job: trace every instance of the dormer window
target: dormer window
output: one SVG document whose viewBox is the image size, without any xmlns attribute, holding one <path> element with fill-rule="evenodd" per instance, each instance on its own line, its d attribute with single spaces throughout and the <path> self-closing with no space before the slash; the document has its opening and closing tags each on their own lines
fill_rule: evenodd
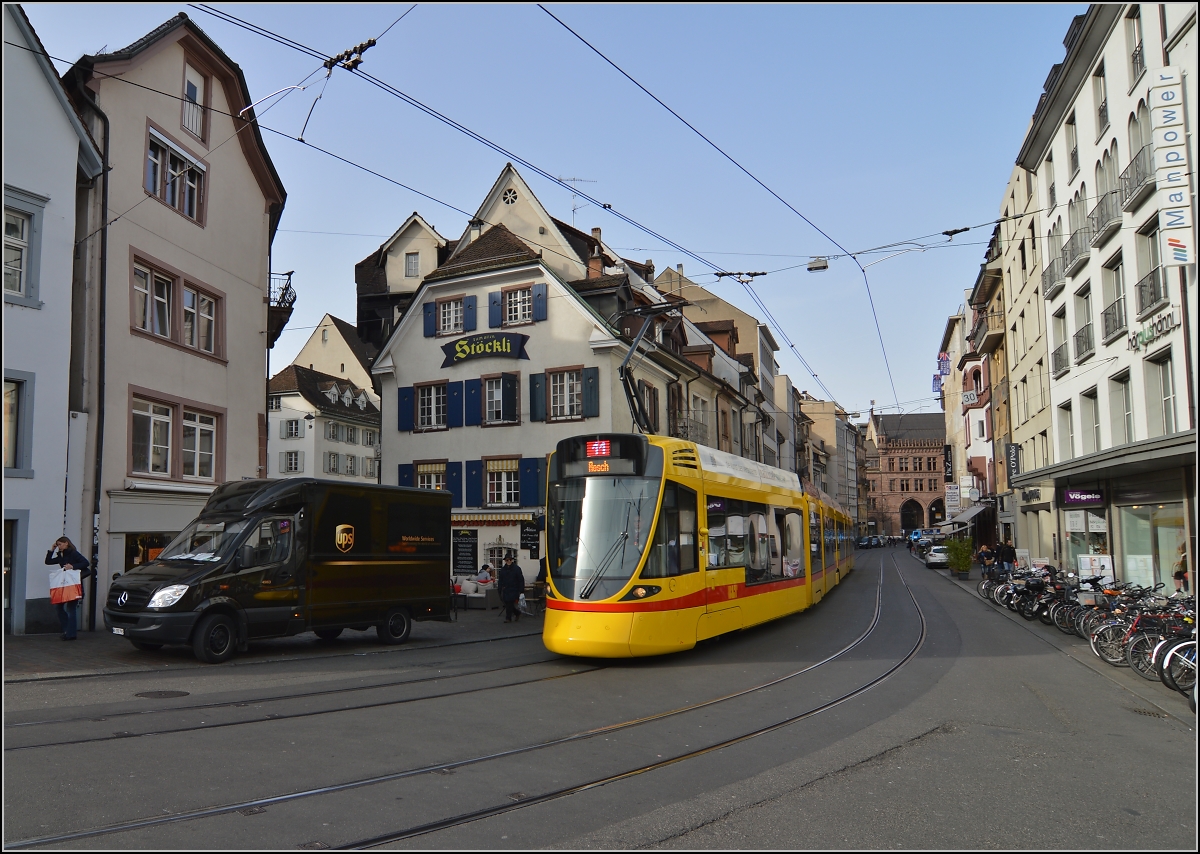
<svg viewBox="0 0 1200 854">
<path fill-rule="evenodd" d="M 338 388 L 335 383 L 330 389 L 326 390 L 325 394 L 331 403 L 336 403 L 340 394 Z"/>
<path fill-rule="evenodd" d="M 348 407 L 352 404 L 353 397 L 349 389 L 348 389 L 341 395 L 342 404 Z"/>
<path fill-rule="evenodd" d="M 360 393 L 355 402 L 360 410 L 365 410 L 367 399 L 364 393 Z"/>
</svg>

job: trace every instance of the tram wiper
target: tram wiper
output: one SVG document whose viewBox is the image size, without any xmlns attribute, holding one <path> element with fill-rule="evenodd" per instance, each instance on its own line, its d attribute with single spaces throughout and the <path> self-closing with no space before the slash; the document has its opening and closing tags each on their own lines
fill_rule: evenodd
<svg viewBox="0 0 1200 854">
<path fill-rule="evenodd" d="M 626 501 L 626 520 L 624 529 L 609 548 L 597 566 L 596 570 L 588 580 L 580 595 L 580 599 L 588 599 L 602 578 L 608 566 L 618 554 L 618 545 L 620 549 L 620 553 L 623 562 L 625 547 L 629 537 L 629 518 L 633 505 L 633 501 Z"/>
</svg>

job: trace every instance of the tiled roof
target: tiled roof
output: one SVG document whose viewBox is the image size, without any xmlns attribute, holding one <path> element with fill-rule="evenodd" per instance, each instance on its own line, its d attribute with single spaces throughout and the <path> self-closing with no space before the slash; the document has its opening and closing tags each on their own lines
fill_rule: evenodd
<svg viewBox="0 0 1200 854">
<path fill-rule="evenodd" d="M 577 293 L 586 291 L 612 289 L 628 282 L 628 275 L 623 274 L 603 275 L 598 277 L 576 280 L 567 283 Z"/>
<path fill-rule="evenodd" d="M 945 416 L 941 413 L 914 413 L 912 414 L 886 415 L 876 415 L 877 432 L 886 436 L 888 440 L 945 440 Z"/>
<path fill-rule="evenodd" d="M 332 320 L 363 368 L 369 373 L 374 360 L 378 352 L 373 346 L 362 341 L 358 336 L 356 327 L 352 324 L 330 314 Z"/>
<path fill-rule="evenodd" d="M 387 289 L 386 269 L 380 263 L 383 247 L 381 246 L 365 258 L 356 264 L 354 270 L 354 277 L 358 295 L 386 293 Z"/>
<path fill-rule="evenodd" d="M 488 229 L 448 263 L 439 267 L 425 279 L 426 282 L 455 277 L 461 275 L 536 261 L 539 257 L 525 243 L 502 224 L 497 224 Z"/>
<path fill-rule="evenodd" d="M 714 321 L 703 321 L 695 322 L 695 326 L 701 331 L 707 334 L 711 332 L 732 332 L 736 338 L 736 323 L 732 320 L 716 320 Z"/>
<path fill-rule="evenodd" d="M 127 58 L 139 52 L 172 30 L 188 21 L 190 17 L 185 13 L 181 12 L 176 15 L 124 48 L 110 52 L 96 55 L 96 59 L 103 59 L 107 60 Z"/>
<path fill-rule="evenodd" d="M 271 394 L 282 394 L 296 391 L 306 400 L 324 414 L 350 418 L 363 419 L 379 423 L 381 413 L 367 395 L 364 409 L 360 409 L 355 401 L 361 395 L 365 394 L 364 390 L 355 386 L 344 379 L 292 364 L 270 379 L 267 390 Z M 336 385 L 340 393 L 335 403 L 325 393 Z M 346 406 L 341 396 L 349 388 L 352 402 Z"/>
</svg>

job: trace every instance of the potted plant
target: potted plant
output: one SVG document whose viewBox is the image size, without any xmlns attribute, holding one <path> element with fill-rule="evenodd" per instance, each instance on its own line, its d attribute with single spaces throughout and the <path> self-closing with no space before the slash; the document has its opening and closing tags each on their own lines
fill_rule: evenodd
<svg viewBox="0 0 1200 854">
<path fill-rule="evenodd" d="M 948 563 L 951 570 L 955 572 L 960 580 L 968 580 L 973 554 L 972 544 L 968 541 L 961 539 L 951 539 L 946 541 Z"/>
</svg>

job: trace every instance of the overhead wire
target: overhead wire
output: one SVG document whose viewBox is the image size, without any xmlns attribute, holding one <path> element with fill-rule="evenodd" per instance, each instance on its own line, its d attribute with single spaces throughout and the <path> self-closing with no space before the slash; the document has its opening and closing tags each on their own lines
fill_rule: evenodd
<svg viewBox="0 0 1200 854">
<path fill-rule="evenodd" d="M 370 82 L 378 88 L 462 133 L 470 138 L 524 166 L 549 181 L 601 208 L 633 227 L 667 244 L 675 250 L 717 272 L 727 272 L 722 267 L 625 214 L 610 204 L 602 202 L 538 166 L 393 86 L 358 68 L 346 69 L 352 74 Z M 755 302 L 824 392 L 833 400 L 834 396 L 799 352 L 784 329 L 779 325 L 753 288 L 747 287 L 747 291 Z M 192 6 L 254 33 L 266 34 L 265 30 L 226 12 L 215 10 L 204 4 Z M 315 56 L 316 50 L 289 39 L 285 40 L 297 49 Z"/>
<path fill-rule="evenodd" d="M 689 122 L 559 18 L 539 3 L 538 7 L 637 87 L 670 113 L 761 187 L 854 261 L 862 274 L 883 358 L 894 397 L 898 399 L 891 368 L 883 338 L 866 270 L 848 250 L 795 207 Z M 799 358 L 799 353 L 781 328 L 782 335 Z"/>
</svg>

